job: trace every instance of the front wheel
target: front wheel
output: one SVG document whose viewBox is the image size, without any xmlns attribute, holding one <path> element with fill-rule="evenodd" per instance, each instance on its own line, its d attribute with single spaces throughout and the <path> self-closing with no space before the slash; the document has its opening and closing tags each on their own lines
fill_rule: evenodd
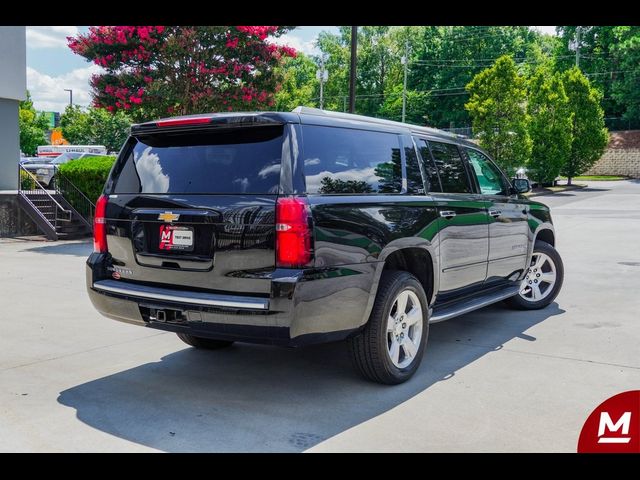
<svg viewBox="0 0 640 480">
<path fill-rule="evenodd" d="M 419 366 L 424 353 L 428 332 L 428 302 L 422 286 L 415 276 L 403 271 L 387 271 L 382 274 L 375 302 L 368 322 L 362 332 L 348 340 L 352 361 L 362 375 L 372 381 L 385 384 L 399 384 L 409 379 L 415 372 Z"/>
<path fill-rule="evenodd" d="M 563 262 L 557 250 L 551 245 L 542 241 L 536 241 L 532 257 L 525 276 L 521 283 L 518 295 L 509 298 L 505 302 L 512 308 L 524 310 L 532 310 L 541 309 L 552 303 L 558 294 L 562 286 L 564 274 Z"/>
</svg>

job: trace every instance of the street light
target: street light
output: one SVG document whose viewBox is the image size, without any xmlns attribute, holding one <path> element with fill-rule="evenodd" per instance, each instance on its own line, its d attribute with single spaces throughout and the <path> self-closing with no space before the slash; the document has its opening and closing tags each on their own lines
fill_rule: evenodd
<svg viewBox="0 0 640 480">
<path fill-rule="evenodd" d="M 316 77 L 320 83 L 320 109 L 323 109 L 323 87 L 324 83 L 328 80 L 328 72 L 325 68 L 325 63 L 329 56 L 325 53 L 320 57 L 320 68 L 316 72 Z"/>
<path fill-rule="evenodd" d="M 69 92 L 69 105 L 72 106 L 73 104 L 72 98 L 72 94 L 73 90 L 71 89 L 65 89 L 63 90 Z"/>
</svg>

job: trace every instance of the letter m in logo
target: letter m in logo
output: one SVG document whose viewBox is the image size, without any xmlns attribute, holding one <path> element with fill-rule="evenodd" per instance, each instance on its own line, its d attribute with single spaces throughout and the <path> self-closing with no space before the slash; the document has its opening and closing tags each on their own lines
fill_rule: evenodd
<svg viewBox="0 0 640 480">
<path fill-rule="evenodd" d="M 164 242 L 170 242 L 172 233 L 170 230 L 166 230 L 161 232 L 161 241 Z"/>
<path fill-rule="evenodd" d="M 603 411 L 600 415 L 598 434 L 598 443 L 630 443 L 631 438 L 628 436 L 631 422 L 631 412 L 624 412 L 619 418 L 615 424 L 608 413 L 610 412 Z M 617 432 L 620 430 L 622 431 L 616 436 L 604 436 L 607 431 L 611 434 Z"/>
</svg>

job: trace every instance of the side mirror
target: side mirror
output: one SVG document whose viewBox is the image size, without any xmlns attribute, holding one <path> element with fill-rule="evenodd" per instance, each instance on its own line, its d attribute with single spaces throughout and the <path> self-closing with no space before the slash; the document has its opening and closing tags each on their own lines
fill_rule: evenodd
<svg viewBox="0 0 640 480">
<path fill-rule="evenodd" d="M 512 181 L 513 188 L 516 193 L 522 194 L 531 191 L 531 185 L 529 180 L 524 178 L 513 178 Z"/>
</svg>

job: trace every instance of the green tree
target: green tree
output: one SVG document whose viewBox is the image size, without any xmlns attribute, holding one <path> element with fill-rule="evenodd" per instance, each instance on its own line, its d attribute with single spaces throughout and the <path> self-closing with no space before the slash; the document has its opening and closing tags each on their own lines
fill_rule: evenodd
<svg viewBox="0 0 640 480">
<path fill-rule="evenodd" d="M 71 144 L 91 144 L 91 127 L 89 121 L 89 116 L 79 105 L 68 105 L 60 118 L 60 127 L 64 138 Z"/>
<path fill-rule="evenodd" d="M 564 72 L 562 78 L 565 91 L 568 97 L 570 110 L 573 115 L 572 122 L 572 136 L 571 151 L 568 159 L 560 172 L 567 177 L 569 186 L 573 177 L 585 172 L 601 157 L 608 142 L 608 133 L 604 123 L 604 113 L 600 103 L 602 94 L 593 86 L 579 68 L 575 67 Z"/>
<path fill-rule="evenodd" d="M 623 118 L 640 129 L 640 26 L 615 26 L 613 30 L 614 43 L 612 49 L 616 61 L 615 65 L 616 73 L 611 72 L 612 83 L 611 90 L 613 98 L 623 110 Z"/>
<path fill-rule="evenodd" d="M 573 115 L 569 106 L 569 101 L 564 89 L 561 74 L 552 72 L 546 68 L 539 68 L 533 75 L 529 81 L 528 112 L 530 117 L 529 132 L 532 142 L 531 157 L 528 164 L 529 176 L 534 180 L 541 183 L 553 182 L 569 158 L 571 151 Z"/>
<path fill-rule="evenodd" d="M 283 80 L 275 96 L 275 110 L 280 111 L 289 111 L 298 106 L 317 106 L 313 96 L 317 96 L 317 81 L 315 77 L 317 67 L 313 60 L 301 52 L 294 58 L 287 58 L 283 63 L 280 74 Z"/>
<path fill-rule="evenodd" d="M 94 144 L 105 145 L 109 151 L 118 151 L 122 146 L 128 135 L 131 120 L 122 110 L 112 114 L 102 108 L 90 107 L 86 112 L 76 106 L 68 106 L 61 118 L 60 123 L 64 138 L 73 144 Z"/>
<path fill-rule="evenodd" d="M 624 74 L 618 73 L 623 69 L 619 67 L 619 60 L 615 54 L 614 47 L 617 41 L 614 35 L 614 26 L 558 26 L 557 31 L 559 36 L 554 55 L 558 70 L 565 71 L 575 66 L 576 60 L 576 51 L 577 29 L 580 28 L 580 67 L 582 71 L 589 75 L 592 85 L 598 89 L 603 94 L 601 103 L 608 117 L 621 117 L 626 109 L 624 103 L 617 100 L 612 94 L 615 85 Z"/>
<path fill-rule="evenodd" d="M 502 55 L 511 55 L 517 63 L 529 62 L 533 63 L 537 62 L 533 45 L 540 44 L 544 52 L 546 41 L 541 34 L 525 26 L 427 26 L 420 31 L 421 38 L 414 40 L 409 66 L 408 88 L 420 91 L 431 91 L 428 113 L 430 125 L 441 128 L 468 126 L 470 122 L 469 114 L 463 107 L 469 99 L 464 88 L 478 73 L 489 67 Z"/>
<path fill-rule="evenodd" d="M 530 156 L 532 145 L 528 130 L 529 117 L 526 111 L 526 81 L 517 71 L 515 62 L 507 55 L 498 59 L 492 67 L 488 68 L 476 75 L 466 88 L 470 95 L 470 100 L 464 105 L 471 117 L 474 131 L 478 136 L 481 144 L 493 157 L 496 162 L 510 174 L 514 174 L 517 168 L 526 164 Z"/>
<path fill-rule="evenodd" d="M 405 122 L 417 125 L 426 125 L 426 117 L 429 106 L 429 93 L 412 90 L 407 90 L 406 95 L 406 109 Z M 379 112 L 379 116 L 390 120 L 401 121 L 402 117 L 402 85 L 396 85 L 391 91 L 386 94 L 384 102 L 381 106 Z"/>
<path fill-rule="evenodd" d="M 470 118 L 463 106 L 468 99 L 464 86 L 479 72 L 492 64 L 495 59 L 505 54 L 512 54 L 525 67 L 548 59 L 555 46 L 555 37 L 541 34 L 527 27 L 493 26 L 456 26 L 450 27 L 418 26 L 388 27 L 367 26 L 358 28 L 358 56 L 356 113 L 373 116 L 395 115 L 398 110 L 397 93 L 402 90 L 404 69 L 401 59 L 409 46 L 408 79 L 408 91 L 424 94 L 408 98 L 407 109 L 412 112 L 413 122 L 424 124 L 425 118 L 429 125 L 447 128 L 451 126 L 469 126 Z M 328 55 L 329 80 L 325 86 L 325 104 L 328 109 L 344 111 L 348 94 L 351 27 L 340 27 L 338 35 L 322 32 L 318 39 L 318 49 Z"/>
<path fill-rule="evenodd" d="M 19 120 L 20 142 L 20 149 L 24 154 L 32 156 L 36 154 L 38 146 L 48 144 L 46 133 L 49 127 L 49 122 L 44 114 L 38 114 L 34 108 L 29 92 L 27 91 L 27 98 L 19 103 Z"/>
</svg>

